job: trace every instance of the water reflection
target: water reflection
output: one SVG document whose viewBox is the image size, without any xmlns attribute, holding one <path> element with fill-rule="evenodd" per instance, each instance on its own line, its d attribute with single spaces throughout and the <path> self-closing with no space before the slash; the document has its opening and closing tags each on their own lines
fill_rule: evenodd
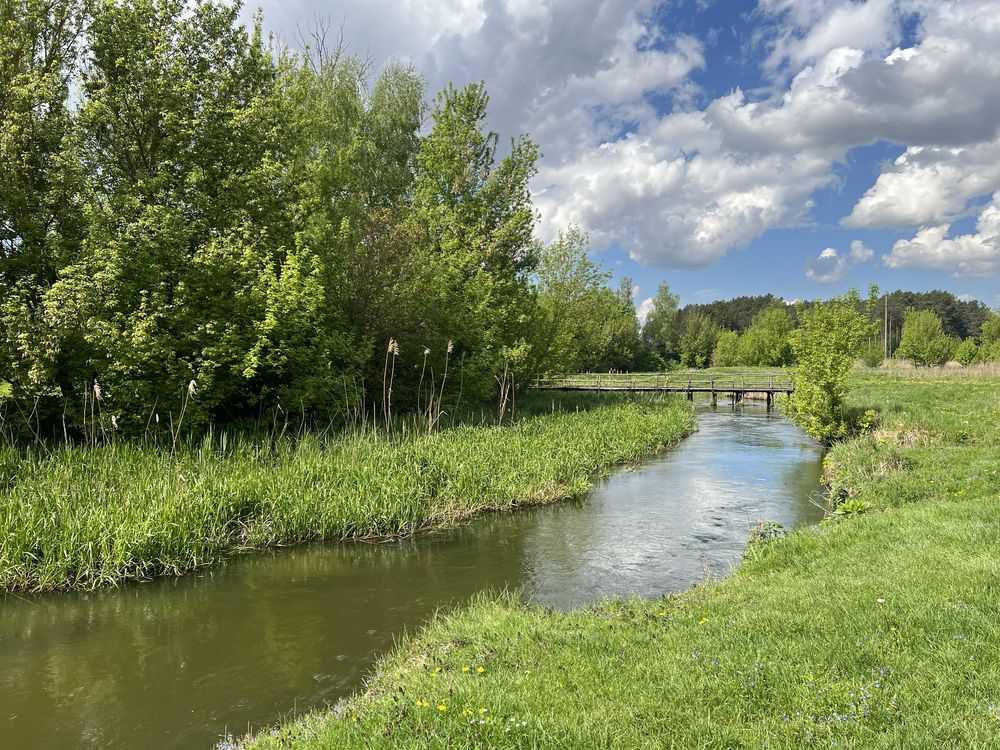
<svg viewBox="0 0 1000 750">
<path fill-rule="evenodd" d="M 674 450 L 633 471 L 620 472 L 601 482 L 586 502 L 479 520 L 453 532 L 388 545 L 325 545 L 243 558 L 199 575 L 125 587 L 120 590 L 0 600 L 0 735 L 6 748 L 209 748 L 223 732 L 262 726 L 292 711 L 327 703 L 358 688 L 377 654 L 389 649 L 404 627 L 416 627 L 441 606 L 463 602 L 480 590 L 519 587 L 538 603 L 562 607 L 620 594 L 654 595 L 685 588 L 711 575 L 724 575 L 738 560 L 752 522 L 765 519 L 792 525 L 815 520 L 821 512 L 808 500 L 819 488 L 820 450 L 794 427 L 759 410 L 702 412 L 700 431 Z"/>
</svg>

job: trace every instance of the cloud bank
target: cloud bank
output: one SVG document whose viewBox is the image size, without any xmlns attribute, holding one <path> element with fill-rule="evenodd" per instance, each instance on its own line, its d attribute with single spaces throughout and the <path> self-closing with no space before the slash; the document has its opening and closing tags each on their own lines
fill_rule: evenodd
<svg viewBox="0 0 1000 750">
<path fill-rule="evenodd" d="M 268 24 L 287 32 L 320 12 L 344 21 L 346 39 L 359 40 L 376 62 L 397 56 L 410 60 L 427 76 L 430 88 L 485 79 L 492 94 L 493 126 L 504 133 L 529 132 L 546 151 L 535 187 L 543 236 L 551 237 L 570 222 L 581 225 L 598 245 L 619 244 L 641 263 L 663 267 L 703 268 L 773 229 L 807 223 L 817 189 L 838 185 L 837 168 L 854 148 L 883 141 L 903 148 L 843 219 L 844 226 L 857 229 L 888 228 L 909 233 L 883 259 L 889 268 L 931 268 L 963 275 L 1000 274 L 1000 238 L 997 231 L 1000 184 L 1000 0 L 760 0 L 752 16 L 759 70 L 770 83 L 765 92 L 738 89 L 707 101 L 695 81 L 713 41 L 673 32 L 666 23 L 671 7 L 648 0 L 435 0 L 401 3 L 396 0 L 264 0 Z M 820 257 L 812 271 L 817 280 L 851 264 L 850 255 Z M 971 214 L 978 219 L 975 233 L 952 236 L 951 224 Z"/>
</svg>

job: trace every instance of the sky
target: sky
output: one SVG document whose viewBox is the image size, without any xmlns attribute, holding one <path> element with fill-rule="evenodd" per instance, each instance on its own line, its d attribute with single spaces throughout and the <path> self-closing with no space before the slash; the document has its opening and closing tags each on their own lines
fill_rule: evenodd
<svg viewBox="0 0 1000 750">
<path fill-rule="evenodd" d="M 541 239 L 550 241 L 571 224 L 590 233 L 594 258 L 615 276 L 632 278 L 639 308 L 665 280 L 685 304 L 770 292 L 789 300 L 831 297 L 852 287 L 917 290 L 944 289 L 1000 307 L 1000 0 L 247 0 L 246 15 L 260 5 L 266 29 L 293 46 L 319 18 L 340 29 L 349 48 L 380 66 L 393 59 L 412 63 L 425 78 L 431 95 L 446 85 L 485 81 L 491 97 L 490 126 L 505 139 L 526 132 L 543 148 L 533 189 Z"/>
</svg>

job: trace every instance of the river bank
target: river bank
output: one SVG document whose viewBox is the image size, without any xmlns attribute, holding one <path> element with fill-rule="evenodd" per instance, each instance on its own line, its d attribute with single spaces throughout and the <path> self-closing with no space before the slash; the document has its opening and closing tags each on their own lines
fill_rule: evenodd
<svg viewBox="0 0 1000 750">
<path fill-rule="evenodd" d="M 576 411 L 571 399 L 545 399 L 552 410 L 502 426 L 462 426 L 391 442 L 370 434 L 325 439 L 306 435 L 293 440 L 210 440 L 183 448 L 175 458 L 161 448 L 124 442 L 96 448 L 65 446 L 27 451 L 0 447 L 0 487 L 6 492 L 0 510 L 0 591 L 40 591 L 62 588 L 91 588 L 160 575 L 173 575 L 208 565 L 236 552 L 320 540 L 399 537 L 430 528 L 453 525 L 479 513 L 558 501 L 583 494 L 595 476 L 615 465 L 634 461 L 676 443 L 694 427 L 691 408 L 676 398 L 589 399 L 584 410 Z"/>
<path fill-rule="evenodd" d="M 529 606 L 512 595 L 483 598 L 459 612 L 439 618 L 381 662 L 367 691 L 333 709 L 267 732 L 245 744 L 245 748 L 434 747 L 548 748 L 851 747 L 878 748 L 987 747 L 996 742 L 1000 725 L 1000 625 L 997 621 L 1000 531 L 1000 381 L 995 377 L 958 381 L 943 373 L 933 380 L 866 374 L 853 378 L 849 405 L 860 415 L 871 409 L 867 433 L 835 447 L 827 460 L 828 477 L 841 513 L 820 530 L 802 529 L 776 541 L 752 543 L 745 561 L 730 578 L 656 601 L 614 601 L 592 608 L 562 613 Z"/>
</svg>

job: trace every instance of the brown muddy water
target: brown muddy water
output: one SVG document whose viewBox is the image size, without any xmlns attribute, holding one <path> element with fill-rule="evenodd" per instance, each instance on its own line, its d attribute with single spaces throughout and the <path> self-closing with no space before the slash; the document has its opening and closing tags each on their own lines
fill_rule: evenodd
<svg viewBox="0 0 1000 750">
<path fill-rule="evenodd" d="M 389 544 L 327 544 L 241 557 L 201 573 L 111 590 L 0 598 L 0 748 L 21 750 L 75 748 L 210 749 L 228 734 L 238 735 L 273 724 L 283 717 L 332 702 L 360 688 L 376 657 L 390 649 L 401 632 L 418 627 L 440 607 L 458 605 L 483 590 L 519 589 L 538 604 L 566 608 L 630 593 L 648 597 L 682 590 L 708 578 L 725 575 L 739 561 L 752 524 L 762 519 L 793 526 L 818 521 L 822 450 L 796 427 L 756 406 L 741 409 L 699 407 L 700 430 L 675 449 L 600 481 L 584 501 L 480 519 L 452 531 Z"/>
</svg>

